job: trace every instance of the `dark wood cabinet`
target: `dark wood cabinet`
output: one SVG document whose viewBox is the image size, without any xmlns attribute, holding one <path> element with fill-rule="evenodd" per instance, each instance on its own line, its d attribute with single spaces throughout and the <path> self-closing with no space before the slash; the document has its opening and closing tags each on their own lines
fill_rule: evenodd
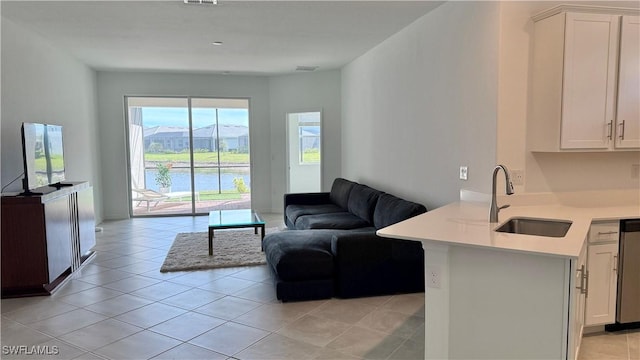
<svg viewBox="0 0 640 360">
<path fill-rule="evenodd" d="M 93 189 L 86 181 L 36 196 L 3 196 L 1 207 L 1 261 L 2 297 L 49 294 L 86 260 L 92 255 L 91 249 L 95 244 L 95 223 L 93 201 Z"/>
</svg>

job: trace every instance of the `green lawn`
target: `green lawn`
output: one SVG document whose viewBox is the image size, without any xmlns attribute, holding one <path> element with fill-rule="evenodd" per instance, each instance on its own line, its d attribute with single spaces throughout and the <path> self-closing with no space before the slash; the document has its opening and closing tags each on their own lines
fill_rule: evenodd
<svg viewBox="0 0 640 360">
<path fill-rule="evenodd" d="M 321 158 L 320 155 L 321 155 L 319 149 L 310 149 L 303 152 L 303 163 L 319 163 Z"/>
<path fill-rule="evenodd" d="M 145 161 L 154 162 L 189 162 L 190 160 L 189 153 L 145 153 Z M 244 163 L 249 164 L 250 154 L 242 153 L 220 152 L 220 163 Z M 216 152 L 208 152 L 204 153 L 194 153 L 194 162 L 199 163 L 217 163 L 218 159 L 218 156 Z"/>
</svg>

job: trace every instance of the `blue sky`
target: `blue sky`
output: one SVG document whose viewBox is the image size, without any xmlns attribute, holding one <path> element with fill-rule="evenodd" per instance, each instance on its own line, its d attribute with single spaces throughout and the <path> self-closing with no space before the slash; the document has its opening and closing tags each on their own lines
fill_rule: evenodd
<svg viewBox="0 0 640 360">
<path fill-rule="evenodd" d="M 145 128 L 157 126 L 179 126 L 188 127 L 188 108 L 146 107 L 142 107 L 143 119 L 143 125 Z M 241 125 L 248 126 L 248 109 L 218 109 L 219 120 L 220 124 L 233 125 Z M 193 124 L 195 129 L 211 125 L 215 123 L 215 110 L 208 108 L 194 108 L 192 113 L 193 117 Z"/>
</svg>

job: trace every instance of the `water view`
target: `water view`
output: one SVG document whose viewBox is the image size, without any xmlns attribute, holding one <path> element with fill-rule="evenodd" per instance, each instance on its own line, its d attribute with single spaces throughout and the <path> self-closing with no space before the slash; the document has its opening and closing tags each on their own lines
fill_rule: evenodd
<svg viewBox="0 0 640 360">
<path fill-rule="evenodd" d="M 242 178 L 246 186 L 251 188 L 250 176 L 247 171 L 239 169 L 232 172 L 228 169 L 224 169 L 220 176 L 221 191 L 237 191 L 233 181 L 236 178 Z M 196 170 L 195 175 L 195 187 L 196 191 L 211 190 L 219 191 L 218 184 L 218 172 L 207 170 Z M 170 174 L 172 181 L 171 192 L 187 191 L 191 191 L 191 181 L 189 169 L 180 169 L 178 170 L 172 170 Z M 146 188 L 159 191 L 159 185 L 154 181 L 158 170 L 152 169 L 145 169 L 145 178 Z"/>
</svg>

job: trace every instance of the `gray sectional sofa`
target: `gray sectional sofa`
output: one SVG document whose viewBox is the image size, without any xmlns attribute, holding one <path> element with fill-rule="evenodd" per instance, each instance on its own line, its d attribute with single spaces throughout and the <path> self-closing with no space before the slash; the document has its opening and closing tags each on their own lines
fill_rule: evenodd
<svg viewBox="0 0 640 360">
<path fill-rule="evenodd" d="M 424 253 L 420 242 L 395 239 L 382 239 L 375 234 L 376 230 L 428 211 L 423 205 L 408 201 L 355 182 L 339 178 L 334 181 L 331 192 L 295 194 L 286 194 L 284 198 L 284 220 L 288 230 L 270 234 L 265 237 L 263 243 L 267 261 L 275 276 L 277 296 L 281 301 L 289 301 L 328 298 L 336 296 L 344 298 L 424 291 Z"/>
</svg>

